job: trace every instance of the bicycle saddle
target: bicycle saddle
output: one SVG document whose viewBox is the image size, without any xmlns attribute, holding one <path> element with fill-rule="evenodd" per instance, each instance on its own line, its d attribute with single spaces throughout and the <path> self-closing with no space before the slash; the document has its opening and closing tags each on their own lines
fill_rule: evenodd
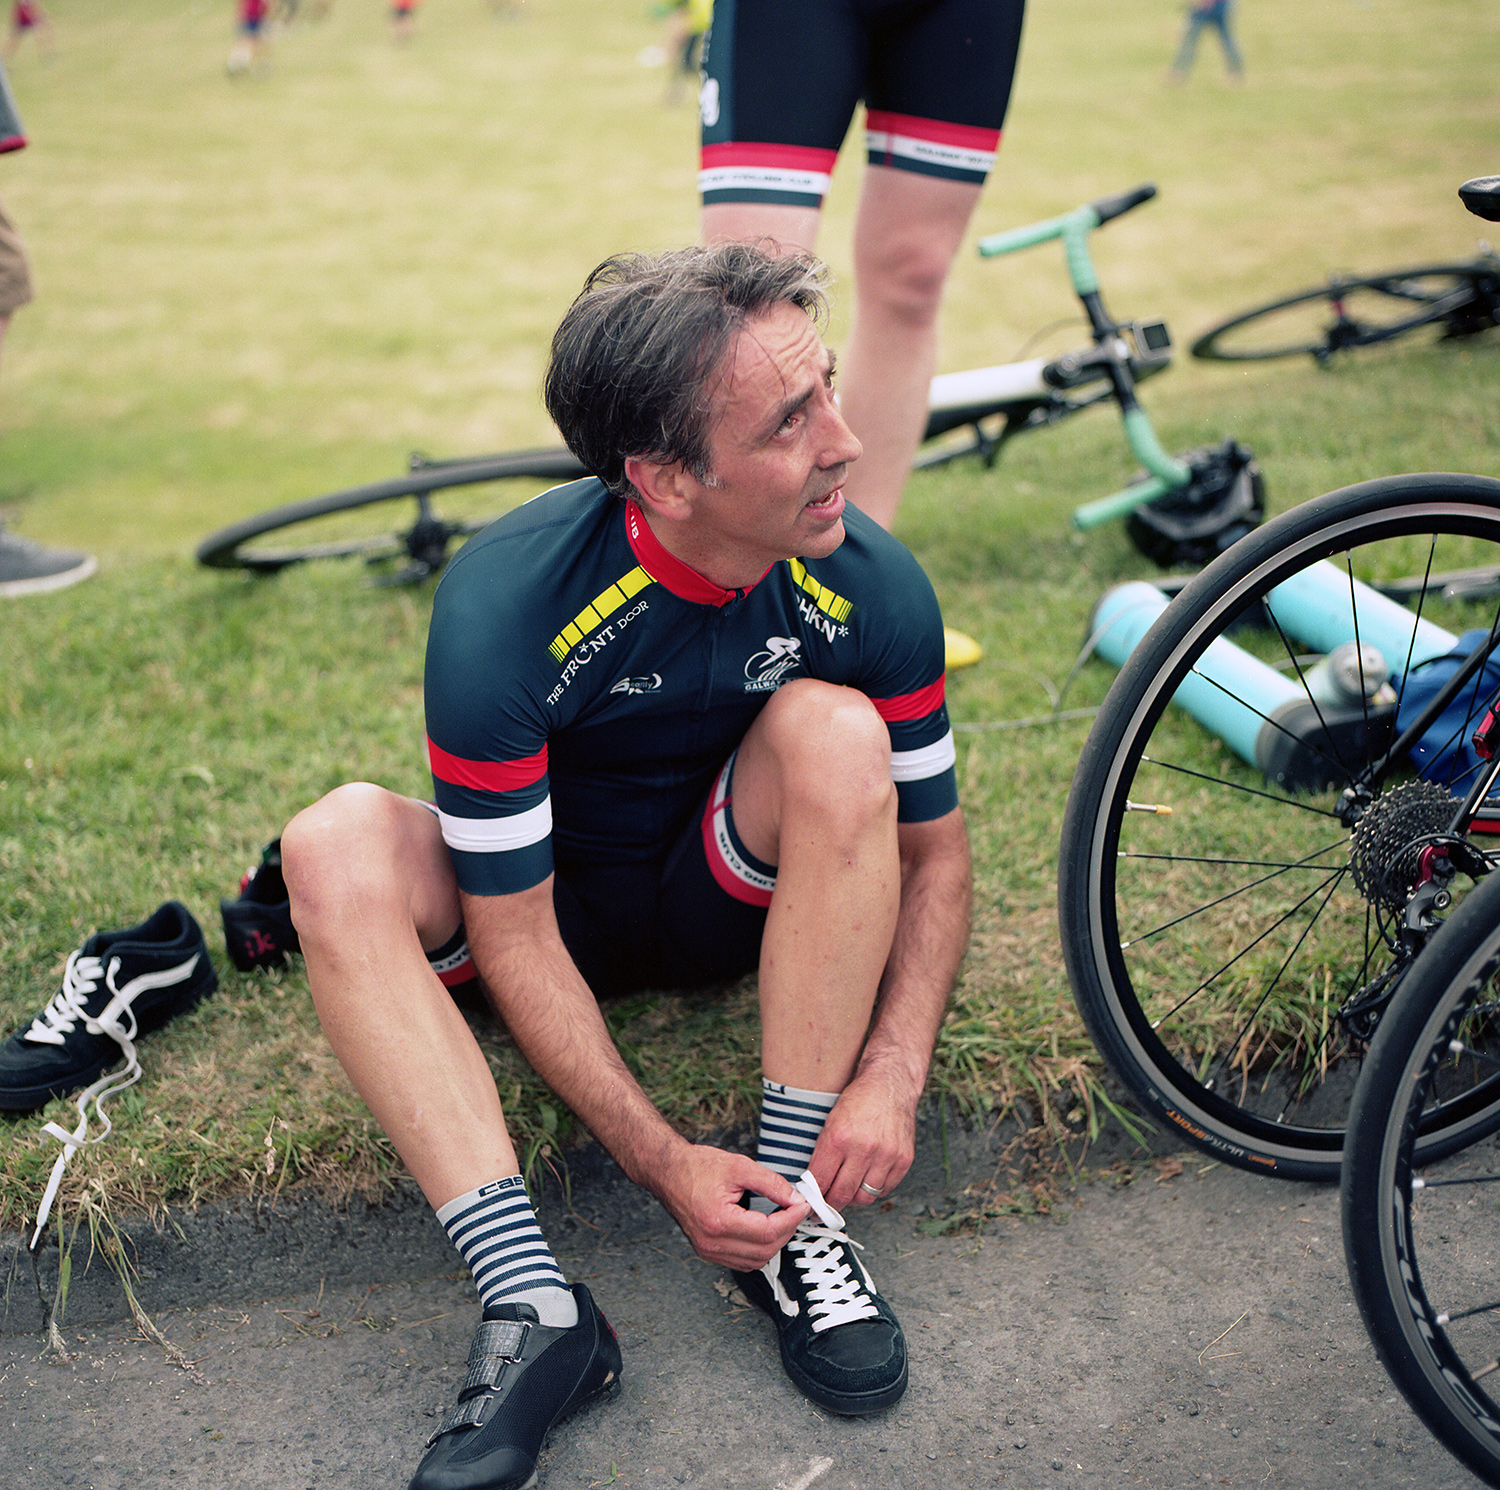
<svg viewBox="0 0 1500 1490">
<path fill-rule="evenodd" d="M 1500 221 L 1500 176 L 1486 176 L 1469 180 L 1460 187 L 1459 196 L 1470 212 L 1488 221 Z"/>
</svg>

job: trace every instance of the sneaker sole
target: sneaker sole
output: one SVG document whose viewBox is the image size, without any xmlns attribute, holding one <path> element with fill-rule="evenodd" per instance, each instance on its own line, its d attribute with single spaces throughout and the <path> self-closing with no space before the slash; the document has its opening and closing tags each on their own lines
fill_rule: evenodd
<svg viewBox="0 0 1500 1490">
<path fill-rule="evenodd" d="M 97 562 L 91 556 L 87 561 L 73 568 L 56 574 L 36 577 L 28 579 L 0 582 L 0 597 L 17 597 L 50 592 L 67 587 L 91 577 L 97 571 Z"/>
</svg>

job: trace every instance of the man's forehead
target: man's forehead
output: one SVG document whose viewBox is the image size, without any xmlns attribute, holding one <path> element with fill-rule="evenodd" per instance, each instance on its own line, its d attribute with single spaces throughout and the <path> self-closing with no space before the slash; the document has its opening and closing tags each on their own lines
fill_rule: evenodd
<svg viewBox="0 0 1500 1490">
<path fill-rule="evenodd" d="M 779 401 L 795 384 L 819 378 L 832 360 L 811 317 L 795 305 L 785 303 L 747 321 L 733 337 L 722 358 L 715 401 L 723 403 L 751 397 L 765 397 Z"/>
</svg>

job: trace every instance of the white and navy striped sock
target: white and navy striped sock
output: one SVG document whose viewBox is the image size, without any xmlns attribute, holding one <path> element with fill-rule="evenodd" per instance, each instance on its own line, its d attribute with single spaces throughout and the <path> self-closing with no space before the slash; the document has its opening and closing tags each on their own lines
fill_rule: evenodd
<svg viewBox="0 0 1500 1490">
<path fill-rule="evenodd" d="M 756 1157 L 758 1162 L 794 1183 L 807 1168 L 828 1115 L 840 1094 L 809 1091 L 773 1082 L 762 1077 L 762 1104 Z M 752 1208 L 769 1212 L 776 1207 L 763 1197 L 753 1197 L 751 1203 Z"/>
<path fill-rule="evenodd" d="M 494 1181 L 451 1200 L 437 1210 L 437 1217 L 468 1264 L 486 1309 L 495 1304 L 523 1302 L 536 1307 L 541 1324 L 570 1329 L 578 1319 L 575 1299 L 541 1232 L 520 1174 Z"/>
</svg>

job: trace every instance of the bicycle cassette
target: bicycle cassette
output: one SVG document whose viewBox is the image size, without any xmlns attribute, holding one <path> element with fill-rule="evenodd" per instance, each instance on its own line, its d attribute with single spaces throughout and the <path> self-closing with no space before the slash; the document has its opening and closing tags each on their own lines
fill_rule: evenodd
<svg viewBox="0 0 1500 1490">
<path fill-rule="evenodd" d="M 1350 868 L 1357 887 L 1368 901 L 1399 912 L 1420 881 L 1422 850 L 1445 836 L 1461 801 L 1442 786 L 1418 778 L 1393 787 L 1373 801 L 1353 829 L 1350 841 Z"/>
</svg>

